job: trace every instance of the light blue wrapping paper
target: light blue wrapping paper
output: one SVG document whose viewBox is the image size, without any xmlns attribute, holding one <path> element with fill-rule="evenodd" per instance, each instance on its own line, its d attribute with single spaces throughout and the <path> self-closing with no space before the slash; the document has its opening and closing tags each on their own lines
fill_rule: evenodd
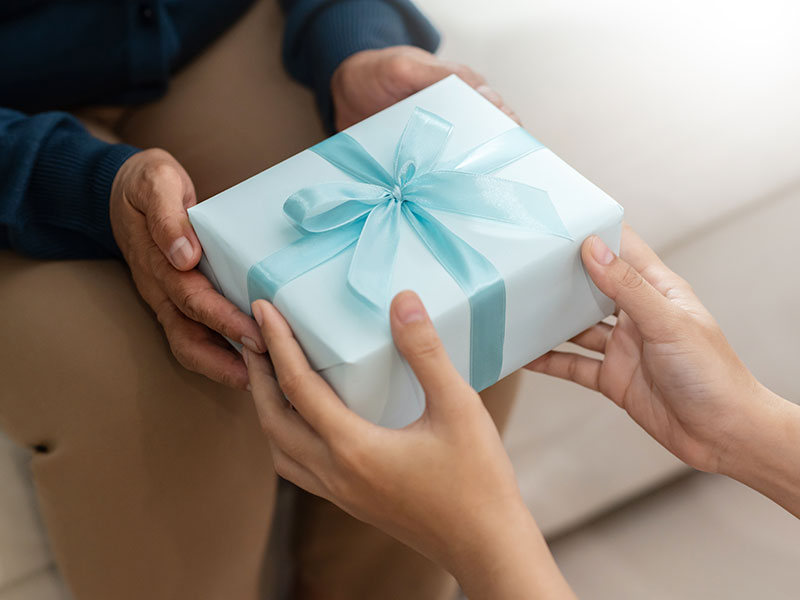
<svg viewBox="0 0 800 600">
<path fill-rule="evenodd" d="M 463 289 L 452 277 L 453 270 L 432 255 L 413 220 L 393 219 L 390 227 L 396 231 L 392 276 L 376 284 L 369 277 L 348 285 L 348 271 L 353 263 L 353 247 L 265 292 L 277 306 L 291 324 L 310 360 L 352 409 L 371 421 L 396 428 L 416 419 L 424 408 L 424 398 L 417 381 L 392 344 L 385 308 L 391 295 L 405 288 L 420 293 L 454 363 L 467 380 L 482 370 L 479 388 L 511 372 L 610 313 L 614 307 L 591 283 L 580 265 L 579 245 L 590 233 L 600 234 L 613 249 L 618 249 L 622 208 L 546 148 L 529 153 L 490 174 L 520 188 L 544 190 L 556 219 L 549 218 L 550 227 L 532 222 L 513 224 L 435 209 L 435 201 L 426 204 L 427 214 L 462 241 L 503 280 L 505 311 L 475 312 Z M 318 151 L 307 150 L 189 210 L 190 218 L 204 248 L 203 270 L 221 291 L 244 311 L 249 312 L 248 274 L 261 263 L 279 267 L 287 249 L 305 235 L 282 213 L 286 199 L 304 191 L 335 190 L 352 179 Z M 468 152 L 495 139 L 513 139 L 517 125 L 454 75 L 350 128 L 346 133 L 391 174 L 398 144 L 410 118 L 430 112 L 453 125 L 439 162 L 450 169 Z M 471 347 L 471 329 L 490 322 L 501 351 Z M 444 181 L 438 175 L 431 179 L 440 186 L 426 196 L 435 199 Z M 480 360 L 494 361 L 489 380 Z M 367 288 L 368 298 L 360 297 L 355 288 Z"/>
</svg>

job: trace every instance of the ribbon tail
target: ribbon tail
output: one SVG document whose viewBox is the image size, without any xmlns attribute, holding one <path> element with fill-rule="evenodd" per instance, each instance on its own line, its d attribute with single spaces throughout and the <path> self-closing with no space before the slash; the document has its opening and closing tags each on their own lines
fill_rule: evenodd
<svg viewBox="0 0 800 600">
<path fill-rule="evenodd" d="M 373 209 L 366 221 L 355 249 L 348 274 L 348 283 L 352 291 L 368 304 L 379 310 L 385 309 L 389 301 L 392 276 L 399 241 L 398 222 L 400 204 L 396 202 L 388 202 Z"/>
<path fill-rule="evenodd" d="M 468 151 L 455 159 L 439 166 L 443 170 L 455 170 L 481 174 L 489 174 L 501 169 L 531 153 L 546 148 L 543 144 L 537 140 L 521 127 L 515 127 Z"/>
<path fill-rule="evenodd" d="M 255 264 L 249 270 L 247 276 L 248 294 L 251 302 L 260 299 L 273 300 L 279 289 L 291 281 L 334 257 L 355 243 L 358 239 L 365 221 L 360 220 L 343 227 L 326 232 L 306 235 Z"/>
<path fill-rule="evenodd" d="M 420 176 L 409 185 L 404 195 L 416 204 L 426 208 L 471 216 L 539 230 L 549 234 L 572 240 L 547 191 L 524 184 L 492 176 L 454 171 L 436 171 Z"/>
<path fill-rule="evenodd" d="M 491 262 L 422 208 L 406 201 L 403 205 L 404 215 L 411 226 L 437 260 L 453 278 L 468 298 L 470 306 L 470 385 L 479 392 L 498 381 L 502 369 L 506 310 L 506 290 L 503 278 Z"/>
</svg>

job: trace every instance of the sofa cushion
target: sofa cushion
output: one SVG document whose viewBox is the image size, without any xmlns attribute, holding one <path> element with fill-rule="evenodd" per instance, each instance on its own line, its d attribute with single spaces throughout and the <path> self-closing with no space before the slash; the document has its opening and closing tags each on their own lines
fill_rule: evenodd
<svg viewBox="0 0 800 600">
<path fill-rule="evenodd" d="M 47 570 L 52 563 L 46 538 L 37 513 L 35 497 L 27 464 L 29 453 L 11 442 L 0 430 L 0 513 L 0 600 L 5 600 L 4 592 L 18 586 L 21 581 L 34 577 L 39 573 Z"/>
<path fill-rule="evenodd" d="M 767 193 L 783 189 L 796 179 L 800 144 L 800 72 L 793 63 L 800 52 L 800 37 L 795 34 L 800 18 L 800 4 L 784 0 L 726 4 L 723 11 L 717 2 L 574 1 L 460 0 L 456 11 L 451 0 L 418 0 L 444 34 L 442 56 L 467 63 L 483 73 L 519 114 L 528 129 L 568 162 L 618 200 L 626 208 L 627 218 L 659 250 L 753 203 Z"/>
</svg>

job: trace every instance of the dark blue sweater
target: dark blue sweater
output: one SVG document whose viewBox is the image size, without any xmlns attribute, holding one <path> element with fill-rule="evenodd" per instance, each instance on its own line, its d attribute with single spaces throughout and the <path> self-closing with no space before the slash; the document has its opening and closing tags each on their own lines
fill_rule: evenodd
<svg viewBox="0 0 800 600">
<path fill-rule="evenodd" d="M 87 258 L 120 255 L 109 224 L 108 202 L 111 185 L 118 168 L 138 149 L 123 144 L 111 145 L 93 138 L 75 118 L 62 110 L 86 104 L 134 104 L 156 99 L 167 91 L 168 78 L 232 24 L 254 0 L 0 0 L 0 246 L 40 258 Z M 291 75 L 314 90 L 325 123 L 330 130 L 333 114 L 328 83 L 335 69 L 347 56 L 361 50 L 410 43 L 433 51 L 438 43 L 438 34 L 408 0 L 279 0 L 286 14 L 283 48 L 284 63 Z"/>
</svg>

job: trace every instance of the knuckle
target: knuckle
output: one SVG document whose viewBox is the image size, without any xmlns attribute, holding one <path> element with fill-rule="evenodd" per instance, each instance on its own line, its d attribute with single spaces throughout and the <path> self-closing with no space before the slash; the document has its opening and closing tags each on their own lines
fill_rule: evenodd
<svg viewBox="0 0 800 600">
<path fill-rule="evenodd" d="M 676 276 L 676 287 L 682 290 L 686 293 L 690 295 L 694 296 L 696 295 L 695 291 L 693 287 L 686 279 Z"/>
<path fill-rule="evenodd" d="M 414 67 L 408 57 L 403 54 L 399 54 L 390 57 L 387 62 L 386 66 L 387 74 L 392 80 L 404 81 L 410 79 L 414 74 Z"/>
<path fill-rule="evenodd" d="M 485 85 L 486 82 L 484 78 L 478 74 L 468 66 L 459 63 L 454 66 L 454 73 L 466 82 L 470 82 L 477 86 L 481 85 Z"/>
<path fill-rule="evenodd" d="M 237 377 L 233 373 L 229 371 L 222 371 L 219 376 L 219 382 L 225 386 L 231 388 L 239 388 L 239 381 Z"/>
<path fill-rule="evenodd" d="M 303 375 L 295 371 L 290 371 L 278 376 L 279 387 L 281 388 L 286 396 L 291 397 L 295 396 L 301 393 L 303 389 L 305 381 Z"/>
<path fill-rule="evenodd" d="M 196 371 L 196 362 L 187 344 L 182 341 L 172 340 L 171 338 L 170 343 L 170 347 L 173 355 L 179 363 L 182 366 L 186 369 L 192 371 Z"/>
<path fill-rule="evenodd" d="M 163 298 L 157 303 L 151 306 L 156 315 L 158 321 L 168 334 L 168 338 L 170 338 L 170 326 L 173 321 L 175 314 L 175 305 L 167 298 Z"/>
<path fill-rule="evenodd" d="M 258 417 L 259 423 L 261 430 L 268 438 L 272 439 L 273 435 L 272 416 L 268 411 L 260 410 L 258 412 Z"/>
<path fill-rule="evenodd" d="M 290 462 L 286 455 L 281 452 L 275 452 L 273 455 L 273 466 L 277 475 L 282 478 L 288 480 L 291 472 Z"/>
<path fill-rule="evenodd" d="M 567 364 L 567 375 L 569 380 L 574 381 L 577 375 L 578 367 L 578 362 L 575 357 L 570 357 Z"/>
<path fill-rule="evenodd" d="M 198 290 L 190 288 L 182 288 L 179 294 L 179 298 L 182 308 L 187 315 L 194 320 L 198 320 L 204 314 L 203 294 Z"/>
<path fill-rule="evenodd" d="M 471 69 L 460 63 L 455 63 L 452 67 L 452 72 L 464 80 L 471 79 L 475 79 L 474 75 Z"/>
<path fill-rule="evenodd" d="M 151 160 L 143 170 L 143 175 L 148 181 L 157 186 L 165 182 L 170 182 L 174 181 L 180 177 L 178 172 L 173 163 L 173 159 L 168 154 L 164 153 L 164 155 L 159 155 Z"/>
<path fill-rule="evenodd" d="M 432 331 L 430 327 L 426 327 L 419 332 L 416 338 L 413 342 L 413 354 L 420 359 L 427 360 L 435 358 L 439 353 L 441 345 L 437 335 Z"/>
<path fill-rule="evenodd" d="M 635 291 L 641 288 L 644 283 L 644 280 L 640 274 L 630 265 L 626 265 L 623 273 L 620 279 L 620 283 L 622 287 L 630 291 Z"/>
<path fill-rule="evenodd" d="M 156 211 L 148 214 L 148 221 L 152 235 L 155 237 L 162 237 L 168 235 L 173 225 L 174 215 Z"/>
</svg>

